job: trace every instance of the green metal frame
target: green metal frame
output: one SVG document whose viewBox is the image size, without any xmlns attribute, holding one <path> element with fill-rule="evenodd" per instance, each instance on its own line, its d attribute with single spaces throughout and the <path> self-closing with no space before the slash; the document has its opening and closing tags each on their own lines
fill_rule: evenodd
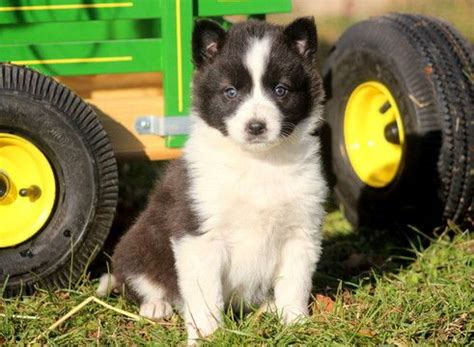
<svg viewBox="0 0 474 347">
<path fill-rule="evenodd" d="M 34 0 L 2 0 L 0 4 L 0 61 L 27 65 L 48 75 L 58 76 L 145 72 L 163 72 L 164 110 L 165 116 L 188 115 L 190 100 L 190 87 L 192 73 L 191 54 L 191 39 L 193 19 L 197 17 L 220 17 L 226 15 L 238 15 L 261 16 L 268 13 L 287 12 L 291 11 L 291 0 Z M 165 143 L 169 147 L 181 147 L 185 141 L 185 136 L 168 136 Z"/>
</svg>

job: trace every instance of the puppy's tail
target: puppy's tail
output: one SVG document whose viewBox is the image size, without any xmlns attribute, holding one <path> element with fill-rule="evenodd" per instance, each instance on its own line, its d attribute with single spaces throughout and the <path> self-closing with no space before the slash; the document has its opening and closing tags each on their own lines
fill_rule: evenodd
<svg viewBox="0 0 474 347">
<path fill-rule="evenodd" d="M 105 273 L 100 277 L 99 281 L 99 285 L 96 291 L 96 295 L 99 297 L 103 297 L 109 294 L 115 289 L 116 289 L 117 284 L 117 280 L 115 276 L 111 274 Z"/>
</svg>

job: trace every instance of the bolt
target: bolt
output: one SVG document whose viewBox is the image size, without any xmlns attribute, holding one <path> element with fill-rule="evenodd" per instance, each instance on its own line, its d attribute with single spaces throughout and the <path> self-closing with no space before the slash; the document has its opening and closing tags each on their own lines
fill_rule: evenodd
<svg viewBox="0 0 474 347">
<path fill-rule="evenodd" d="M 19 191 L 19 195 L 22 197 L 29 197 L 34 200 L 35 200 L 40 197 L 41 193 L 41 190 L 38 186 L 34 185 L 33 185 L 28 188 L 21 188 Z"/>
<path fill-rule="evenodd" d="M 149 129 L 150 127 L 150 123 L 148 119 L 142 119 L 139 123 L 139 127 L 142 129 Z"/>
</svg>

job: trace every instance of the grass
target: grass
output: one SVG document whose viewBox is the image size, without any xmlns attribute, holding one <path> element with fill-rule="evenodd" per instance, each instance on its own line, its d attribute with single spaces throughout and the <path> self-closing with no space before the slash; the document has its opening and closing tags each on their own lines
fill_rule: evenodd
<svg viewBox="0 0 474 347">
<path fill-rule="evenodd" d="M 452 226 L 447 228 L 441 235 L 431 239 L 409 228 L 398 235 L 389 232 L 353 231 L 337 210 L 329 214 L 325 226 L 325 249 L 315 280 L 312 316 L 300 325 L 282 327 L 275 316 L 254 311 L 246 315 L 239 312 L 226 312 L 225 327 L 203 343 L 207 345 L 288 345 L 292 344 L 311 345 L 378 345 L 385 344 L 403 346 L 414 344 L 470 344 L 474 331 L 474 287 L 474 270 L 472 264 L 474 249 L 472 234 Z M 145 344 L 168 345 L 185 344 L 185 334 L 181 318 L 176 314 L 169 321 L 158 323 L 134 319 L 112 309 L 124 310 L 134 316 L 138 308 L 121 297 L 112 296 L 104 300 L 111 308 L 92 301 L 48 333 L 48 327 L 93 295 L 97 282 L 86 277 L 75 287 L 51 292 L 40 290 L 32 297 L 0 299 L 0 344 L 28 343 L 34 341 L 55 345 L 82 345 L 86 344 L 117 345 L 141 345 Z M 35 340 L 41 333 L 45 336 Z"/>
</svg>

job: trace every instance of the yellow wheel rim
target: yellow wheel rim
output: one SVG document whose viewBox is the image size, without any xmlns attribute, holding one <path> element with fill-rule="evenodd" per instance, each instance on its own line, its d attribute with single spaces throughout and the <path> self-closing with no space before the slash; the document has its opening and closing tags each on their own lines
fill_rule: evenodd
<svg viewBox="0 0 474 347">
<path fill-rule="evenodd" d="M 378 188 L 385 187 L 393 181 L 400 167 L 404 140 L 403 123 L 396 103 L 390 92 L 382 83 L 370 81 L 359 85 L 352 92 L 347 103 L 344 116 L 344 139 L 346 152 L 353 169 L 359 178 L 367 185 Z"/>
<path fill-rule="evenodd" d="M 34 144 L 22 137 L 7 133 L 0 133 L 0 248 L 15 246 L 27 240 L 40 231 L 50 216 L 54 207 L 56 192 L 56 185 L 53 171 L 46 157 Z"/>
</svg>

